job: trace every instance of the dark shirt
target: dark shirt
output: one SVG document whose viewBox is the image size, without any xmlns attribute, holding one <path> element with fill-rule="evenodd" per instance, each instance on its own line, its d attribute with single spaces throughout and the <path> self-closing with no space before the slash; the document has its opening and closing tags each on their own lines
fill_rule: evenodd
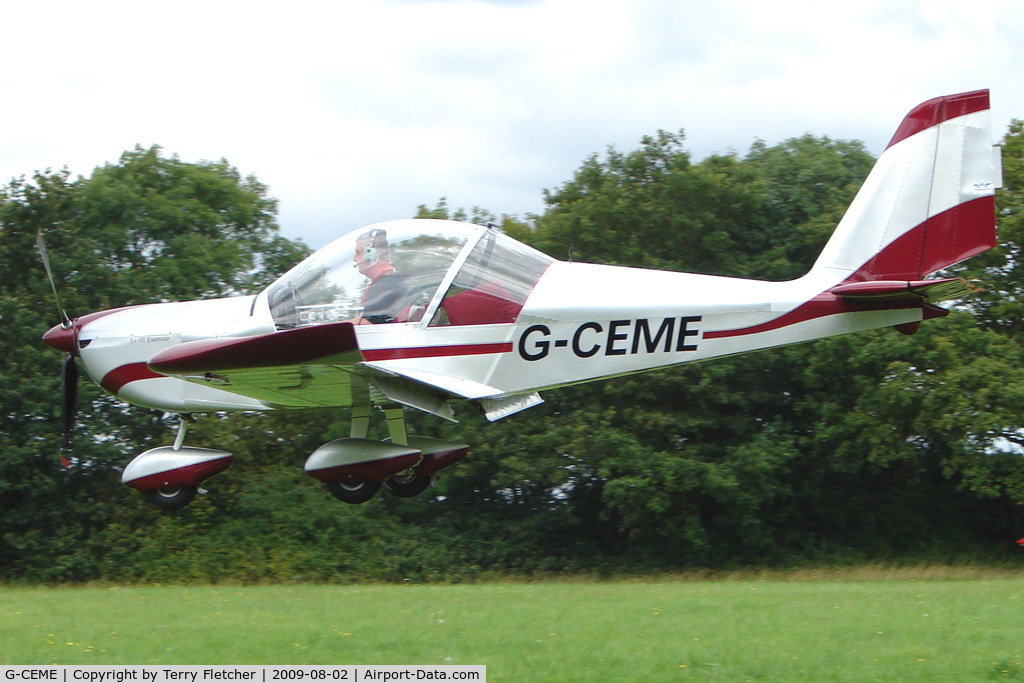
<svg viewBox="0 0 1024 683">
<path fill-rule="evenodd" d="M 362 318 L 374 324 L 391 323 L 406 308 L 409 295 L 409 289 L 405 278 L 396 272 L 391 272 L 370 283 L 366 291 L 363 301 L 363 311 Z"/>
</svg>

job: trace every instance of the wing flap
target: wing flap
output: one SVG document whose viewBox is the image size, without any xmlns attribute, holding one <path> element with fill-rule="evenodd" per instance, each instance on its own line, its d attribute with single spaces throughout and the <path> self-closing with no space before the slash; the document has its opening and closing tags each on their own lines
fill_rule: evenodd
<svg viewBox="0 0 1024 683">
<path fill-rule="evenodd" d="M 361 371 L 367 374 L 367 379 L 383 393 L 390 400 L 419 409 L 451 421 L 455 421 L 453 412 L 447 401 L 454 399 L 478 399 L 486 397 L 496 397 L 503 392 L 493 387 L 455 376 L 418 369 L 386 367 L 381 364 L 373 362 L 364 362 L 359 364 Z"/>
<path fill-rule="evenodd" d="M 454 398 L 477 399 L 487 397 L 494 397 L 504 393 L 500 390 L 481 383 L 451 375 L 418 369 L 386 367 L 376 362 L 364 362 L 359 365 L 382 375 L 401 378 L 436 389 Z"/>
</svg>

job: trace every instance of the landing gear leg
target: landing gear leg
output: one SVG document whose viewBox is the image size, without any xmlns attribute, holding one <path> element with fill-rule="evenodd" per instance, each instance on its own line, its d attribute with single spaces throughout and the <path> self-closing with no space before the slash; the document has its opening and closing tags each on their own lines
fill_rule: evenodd
<svg viewBox="0 0 1024 683">
<path fill-rule="evenodd" d="M 183 445 L 187 432 L 189 422 L 195 422 L 195 418 L 191 415 L 187 414 L 181 414 L 179 424 L 175 441 L 172 447 L 174 451 L 180 451 Z"/>
<path fill-rule="evenodd" d="M 343 502 L 351 504 L 360 504 L 366 502 L 375 496 L 381 485 L 380 481 L 358 480 L 345 480 L 345 481 L 325 483 L 325 487 L 334 497 Z M 361 388 L 364 400 L 363 402 L 353 405 L 350 429 L 350 439 L 364 439 L 368 437 L 372 411 L 372 405 L 369 399 L 368 387 L 364 384 Z M 359 390 L 353 387 L 355 393 Z"/>
<path fill-rule="evenodd" d="M 399 445 L 408 445 L 408 439 L 404 415 L 404 409 L 401 405 L 390 404 L 383 407 L 385 414 L 390 438 L 392 443 Z"/>
<path fill-rule="evenodd" d="M 197 421 L 193 414 L 186 413 L 180 415 L 179 427 L 174 444 L 171 448 L 175 451 L 180 451 L 184 443 L 188 428 L 188 424 L 193 424 Z M 167 508 L 162 505 L 155 502 L 151 496 L 147 496 L 153 504 L 164 509 L 178 509 L 189 503 L 197 492 L 200 495 L 206 495 L 209 491 L 197 485 L 194 492 L 189 496 L 187 500 L 177 507 L 171 508 Z"/>
<path fill-rule="evenodd" d="M 369 430 L 372 408 L 368 403 L 363 405 L 357 405 L 353 406 L 350 430 L 350 438 L 367 438 Z"/>
<path fill-rule="evenodd" d="M 423 492 L 430 485 L 431 477 L 418 474 L 416 470 L 422 459 L 415 466 L 397 473 L 386 479 L 383 484 L 391 494 L 403 498 L 412 498 Z M 384 407 L 391 442 L 400 445 L 409 445 L 408 435 L 404 418 L 404 408 L 398 405 L 390 405 Z"/>
</svg>

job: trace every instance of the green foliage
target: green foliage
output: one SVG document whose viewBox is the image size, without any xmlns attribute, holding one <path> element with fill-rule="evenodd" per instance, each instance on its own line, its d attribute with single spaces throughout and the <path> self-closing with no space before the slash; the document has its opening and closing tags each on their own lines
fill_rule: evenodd
<svg viewBox="0 0 1024 683">
<path fill-rule="evenodd" d="M 590 511 L 596 500 L 605 536 L 598 545 L 613 544 L 658 565 L 786 562 L 795 557 L 827 558 L 856 548 L 867 555 L 928 552 L 938 537 L 962 547 L 997 547 L 1019 535 L 1022 519 L 1019 398 L 1020 350 L 1014 340 L 980 329 L 972 317 L 958 312 L 910 337 L 884 330 L 548 393 L 557 417 L 582 435 L 556 457 L 572 457 L 573 472 L 586 472 L 583 483 L 552 483 L 548 493 L 563 509 Z M 537 242 L 553 253 L 568 251 L 570 242 L 581 259 L 749 277 L 794 277 L 806 271 L 873 163 L 860 144 L 805 136 L 771 148 L 757 142 L 747 157 L 712 157 L 694 165 L 682 148 L 682 136 L 661 133 L 635 152 L 588 158 L 572 180 L 548 195 L 550 209 L 537 223 Z"/>
<path fill-rule="evenodd" d="M 255 178 L 243 178 L 225 162 L 190 164 L 162 156 L 157 147 L 124 153 L 118 164 L 97 168 L 91 177 L 71 180 L 67 172 L 44 172 L 12 181 L 0 196 L 0 257 L 5 276 L 0 282 L 0 318 L 5 328 L 0 340 L 0 366 L 4 389 L 0 397 L 0 573 L 9 576 L 32 576 L 45 581 L 95 577 L 112 532 L 137 528 L 138 501 L 119 485 L 115 468 L 123 465 L 153 439 L 166 439 L 168 423 L 156 412 L 127 408 L 83 378 L 79 395 L 79 426 L 71 447 L 79 466 L 65 472 L 59 464 L 60 357 L 40 344 L 40 335 L 59 320 L 34 244 L 37 233 L 43 232 L 65 308 L 73 315 L 125 305 L 228 294 L 260 286 L 307 251 L 304 246 L 280 238 L 274 218 L 275 204 Z"/>
<path fill-rule="evenodd" d="M 415 218 L 450 220 L 473 223 L 479 225 L 494 225 L 514 238 L 528 242 L 532 235 L 532 229 L 529 224 L 515 216 L 504 214 L 499 217 L 483 208 L 475 206 L 468 212 L 463 208 L 453 210 L 448 206 L 447 198 L 441 197 L 433 208 L 419 204 Z"/>
<path fill-rule="evenodd" d="M 1002 144 L 1004 187 L 996 192 L 996 207 L 998 219 L 997 247 L 965 262 L 956 268 L 958 275 L 974 280 L 982 289 L 972 306 L 977 310 L 981 324 L 1017 336 L 1024 330 L 1024 310 L 1020 293 L 1024 284 L 1024 274 L 1020 270 L 1021 259 L 1024 254 L 1024 121 L 1013 120 Z"/>
<path fill-rule="evenodd" d="M 661 131 L 654 137 L 644 137 L 642 148 L 625 155 L 611 147 L 602 161 L 596 154 L 587 159 L 572 180 L 545 194 L 549 208 L 538 224 L 537 246 L 553 254 L 567 254 L 571 243 L 574 255 L 580 260 L 764 279 L 786 279 L 802 275 L 817 254 L 874 162 L 859 143 L 838 142 L 806 136 L 768 149 L 762 142 L 754 145 L 747 157 L 714 155 L 694 165 L 683 148 L 684 134 Z"/>
<path fill-rule="evenodd" d="M 140 451 L 170 440 L 171 417 L 127 407 L 82 382 L 80 426 L 72 445 L 79 465 L 65 472 L 58 464 L 59 357 L 41 346 L 39 336 L 57 320 L 55 306 L 32 242 L 44 230 L 65 305 L 72 314 L 135 303 L 252 291 L 301 258 L 306 248 L 279 237 L 266 188 L 222 162 L 191 164 L 139 147 L 85 179 L 50 171 L 8 184 L 0 206 L 0 317 L 5 327 L 0 350 L 0 578 L 51 581 L 328 581 L 377 580 L 470 581 L 493 574 L 612 573 L 701 566 L 786 565 L 879 558 L 934 558 L 956 553 L 999 558 L 1024 531 L 1024 440 L 1019 257 L 1023 232 L 1024 124 L 1014 122 L 1004 144 L 1005 188 L 999 196 L 999 248 L 956 269 L 985 287 L 983 294 L 909 336 L 882 330 L 547 392 L 545 405 L 492 424 L 464 410 L 457 426 L 410 414 L 412 433 L 467 440 L 471 455 L 414 501 L 382 495 L 364 506 L 342 506 L 301 472 L 306 456 L 327 440 L 347 435 L 347 414 L 327 412 L 205 417 L 190 431 L 190 442 L 235 452 L 234 467 L 210 481 L 211 494 L 172 516 L 152 510 L 118 481 L 117 469 Z M 772 279 L 794 278 L 807 270 L 873 163 L 861 144 L 809 136 L 694 162 L 685 150 L 683 134 L 660 131 L 626 154 L 613 149 L 586 159 L 570 181 L 546 193 L 547 211 L 527 219 L 450 208 L 443 198 L 417 216 L 491 223 L 553 255 L 598 262 Z"/>
</svg>

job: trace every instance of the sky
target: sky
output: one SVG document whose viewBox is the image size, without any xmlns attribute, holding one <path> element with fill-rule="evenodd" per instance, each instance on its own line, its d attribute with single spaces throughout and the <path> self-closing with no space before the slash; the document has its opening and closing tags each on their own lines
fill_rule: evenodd
<svg viewBox="0 0 1024 683">
<path fill-rule="evenodd" d="M 844 2 L 745 0 L 406 0 L 231 2 L 212 0 L 170 2 L 9 2 L 0 25 L 0 183 L 50 167 L 84 176 L 136 146 L 156 145 L 188 162 L 225 159 L 246 175 L 255 175 L 278 201 L 281 233 L 316 248 L 349 231 L 373 222 L 414 216 L 418 206 L 447 198 L 449 206 L 522 216 L 544 212 L 543 191 L 561 186 L 590 154 L 635 149 L 644 135 L 683 129 L 693 159 L 734 151 L 743 155 L 758 138 L 772 144 L 805 134 L 863 141 L 871 153 L 879 155 L 907 110 L 933 96 L 991 88 L 995 143 L 1013 119 L 1024 119 L 1024 1 L 917 0 Z"/>
</svg>

